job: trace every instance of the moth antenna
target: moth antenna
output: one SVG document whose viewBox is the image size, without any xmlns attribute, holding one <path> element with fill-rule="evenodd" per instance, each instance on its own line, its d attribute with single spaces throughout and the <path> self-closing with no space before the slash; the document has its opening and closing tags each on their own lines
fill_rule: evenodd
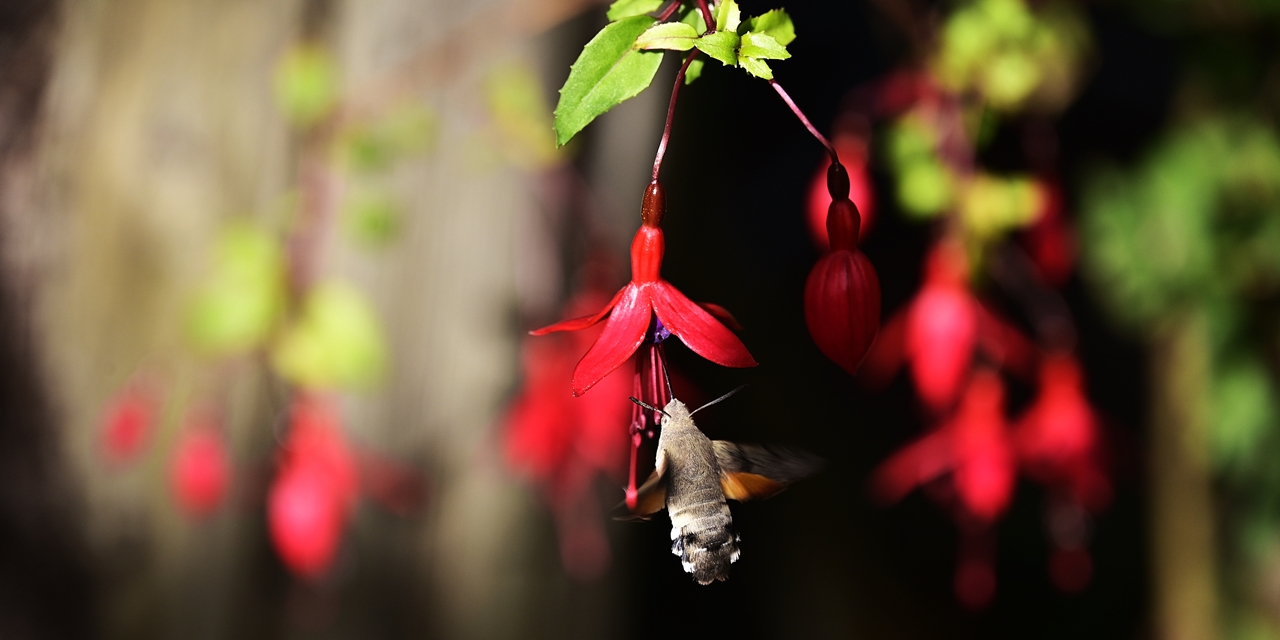
<svg viewBox="0 0 1280 640">
<path fill-rule="evenodd" d="M 691 416 L 699 411 L 728 399 L 746 387 L 747 385 L 743 384 L 716 399 L 709 402 L 696 409 L 690 413 Z"/>
<path fill-rule="evenodd" d="M 634 403 L 646 409 L 660 413 L 665 416 L 669 417 L 669 415 L 663 410 L 655 407 L 645 402 L 634 397 L 628 398 Z"/>
<path fill-rule="evenodd" d="M 660 357 L 659 362 L 661 363 L 664 380 L 666 385 L 669 398 L 674 398 L 674 392 L 669 375 L 667 365 L 664 357 Z"/>
</svg>

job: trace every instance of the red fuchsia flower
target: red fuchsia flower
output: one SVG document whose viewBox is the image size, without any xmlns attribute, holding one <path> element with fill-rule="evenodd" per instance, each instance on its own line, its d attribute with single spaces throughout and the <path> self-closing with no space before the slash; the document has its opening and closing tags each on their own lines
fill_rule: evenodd
<svg viewBox="0 0 1280 640">
<path fill-rule="evenodd" d="M 101 424 L 102 444 L 104 454 L 109 462 L 119 465 L 126 464 L 135 460 L 149 439 L 156 412 L 156 402 L 155 393 L 139 382 L 132 382 L 109 402 L 104 412 Z"/>
<path fill-rule="evenodd" d="M 1096 512 L 1106 507 L 1110 500 L 1111 487 L 1099 464 L 1099 419 L 1084 394 L 1082 373 L 1076 359 L 1067 353 L 1054 353 L 1042 358 L 1040 370 L 1040 387 L 1037 397 L 1018 421 L 1016 440 L 1020 457 L 1031 476 L 1044 483 L 1062 490 L 1075 501 Z"/>
<path fill-rule="evenodd" d="M 896 501 L 916 487 L 950 473 L 950 483 L 964 515 L 980 523 L 990 523 L 1001 515 L 1011 499 L 1016 477 L 1016 459 L 1003 412 L 1004 390 L 999 376 L 990 370 L 980 370 L 974 374 L 954 415 L 939 428 L 896 453 L 883 463 L 873 475 L 874 492 L 887 501 Z"/>
<path fill-rule="evenodd" d="M 593 315 L 571 319 L 533 331 L 531 335 L 540 336 L 553 332 L 581 330 L 604 321 L 604 328 L 599 337 L 578 363 L 573 373 L 572 384 L 573 393 L 580 396 L 627 360 L 639 348 L 655 316 L 669 332 L 700 356 L 726 367 L 751 367 L 757 364 L 739 339 L 707 311 L 691 301 L 672 285 L 659 276 L 665 245 L 660 223 L 665 212 L 665 196 L 656 178 L 646 190 L 642 205 L 642 224 L 633 241 L 631 249 L 632 280 L 602 309 Z"/>
<path fill-rule="evenodd" d="M 340 542 L 342 533 L 358 490 L 358 472 L 355 460 L 341 432 L 335 408 L 325 401 L 315 397 L 300 397 L 293 402 L 290 432 L 284 445 L 277 475 L 268 495 L 268 521 L 271 537 L 285 565 L 298 576 L 309 579 L 319 578 L 330 565 Z"/>
<path fill-rule="evenodd" d="M 867 140 L 860 136 L 847 134 L 835 136 L 833 143 L 839 156 L 847 169 L 850 181 L 849 198 L 855 205 L 860 217 L 858 238 L 865 238 L 874 220 L 875 200 L 868 168 Z M 828 213 L 833 199 L 827 187 L 827 174 L 831 165 L 829 155 L 815 173 L 810 185 L 807 199 L 808 225 L 814 243 L 825 252 L 829 247 L 827 224 Z"/>
<path fill-rule="evenodd" d="M 839 162 L 832 164 L 828 172 L 828 191 L 834 197 L 828 209 L 826 222 L 831 249 L 819 259 L 807 278 L 805 292 L 805 316 L 810 335 L 823 354 L 853 375 L 879 330 L 880 304 L 880 287 L 874 268 L 858 247 L 860 216 L 857 208 L 849 198 L 849 177 Z"/>
<path fill-rule="evenodd" d="M 225 494 L 230 477 L 230 466 L 223 439 L 216 429 L 206 424 L 197 424 L 186 429 L 179 439 L 171 467 L 170 480 L 174 498 L 183 512 L 190 516 L 198 518 L 208 517 L 220 504 Z"/>
<path fill-rule="evenodd" d="M 627 440 L 626 422 L 631 403 L 627 401 L 631 380 L 616 371 L 606 376 L 596 385 L 603 390 L 578 398 L 563 388 L 563 378 L 573 370 L 577 357 L 594 342 L 603 327 L 596 327 L 551 340 L 527 340 L 524 345 L 523 363 L 524 379 L 520 393 L 507 410 L 503 431 L 508 465 L 540 488 L 554 515 L 560 540 L 562 562 L 568 574 L 585 581 L 600 577 L 609 562 L 609 550 L 600 512 L 591 484 L 601 475 L 616 479 L 620 472 Z M 606 296 L 590 292 L 578 296 L 570 305 L 570 313 L 597 308 Z"/>
</svg>

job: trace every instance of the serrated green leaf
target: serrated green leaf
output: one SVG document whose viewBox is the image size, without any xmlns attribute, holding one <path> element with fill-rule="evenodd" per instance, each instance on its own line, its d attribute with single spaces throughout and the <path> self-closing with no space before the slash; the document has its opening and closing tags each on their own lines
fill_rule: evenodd
<svg viewBox="0 0 1280 640">
<path fill-rule="evenodd" d="M 569 76 L 561 90 L 559 102 L 555 111 L 555 128 L 557 135 L 557 145 L 562 146 L 594 119 L 625 100 L 635 96 L 651 83 L 663 57 L 660 52 L 636 51 L 631 46 L 656 20 L 647 16 L 635 16 L 622 19 L 606 26 L 587 44 L 571 68 Z"/>
<path fill-rule="evenodd" d="M 680 22 L 687 24 L 693 27 L 698 34 L 704 34 L 707 30 L 707 25 L 700 10 L 696 7 L 690 7 L 681 18 Z"/>
<path fill-rule="evenodd" d="M 194 301 L 188 317 L 188 334 L 197 349 L 211 355 L 224 355 L 249 350 L 261 344 L 273 328 L 283 308 L 285 295 L 285 273 L 284 258 L 278 241 L 261 231 L 247 225 L 234 225 L 224 231 L 218 242 L 213 273 Z"/>
<path fill-rule="evenodd" d="M 762 59 L 744 57 L 739 59 L 739 65 L 750 74 L 770 81 L 773 77 L 771 69 Z"/>
<path fill-rule="evenodd" d="M 733 31 L 718 31 L 702 36 L 694 41 L 694 45 L 709 56 L 728 66 L 735 66 L 737 62 L 737 55 L 736 51 L 740 41 L 739 36 Z"/>
<path fill-rule="evenodd" d="M 783 9 L 775 9 L 753 18 L 748 21 L 749 31 L 763 33 L 772 37 L 781 45 L 785 46 L 791 43 L 795 38 L 794 24 L 788 14 Z"/>
<path fill-rule="evenodd" d="M 617 0 L 610 7 L 606 15 L 609 21 L 617 21 L 626 18 L 646 14 L 656 10 L 662 6 L 664 0 Z"/>
<path fill-rule="evenodd" d="M 788 51 L 772 37 L 763 33 L 749 32 L 741 37 L 741 45 L 739 49 L 739 58 L 749 58 L 783 60 L 791 57 Z"/>
<path fill-rule="evenodd" d="M 377 317 L 361 294 L 349 286 L 334 281 L 317 285 L 307 296 L 299 319 L 282 338 L 273 352 L 272 362 L 280 375 L 293 383 L 310 388 L 329 388 L 339 386 L 366 386 L 376 381 L 386 363 L 387 351 Z"/>
<path fill-rule="evenodd" d="M 685 81 L 686 85 L 690 84 L 701 76 L 705 63 L 705 59 L 701 58 L 697 58 L 690 62 L 686 70 Z"/>
<path fill-rule="evenodd" d="M 723 0 L 717 5 L 715 18 L 717 31 L 725 31 L 736 32 L 740 23 L 740 10 L 735 0 Z"/>
<path fill-rule="evenodd" d="M 693 26 L 680 22 L 657 24 L 651 27 L 638 37 L 633 48 L 646 50 L 659 49 L 685 51 L 693 48 L 693 41 L 698 37 L 698 33 Z"/>
</svg>

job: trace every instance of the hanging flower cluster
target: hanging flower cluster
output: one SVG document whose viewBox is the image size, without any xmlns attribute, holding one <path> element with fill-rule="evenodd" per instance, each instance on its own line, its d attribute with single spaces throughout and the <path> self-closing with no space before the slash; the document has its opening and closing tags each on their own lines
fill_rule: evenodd
<svg viewBox="0 0 1280 640">
<path fill-rule="evenodd" d="M 1022 111 L 1049 112 L 1063 107 L 1080 80 L 1080 60 L 1089 46 L 1074 12 L 1057 8 L 1037 10 L 1021 0 L 976 0 L 958 7 L 941 28 L 925 66 L 894 73 L 857 97 L 843 121 L 889 120 L 884 145 L 899 207 L 909 218 L 938 221 L 938 240 L 925 256 L 920 290 L 888 320 L 862 366 L 859 377 L 874 388 L 884 386 L 901 368 L 906 370 L 929 426 L 925 434 L 888 457 L 872 476 L 874 492 L 890 503 L 921 487 L 953 512 L 961 533 L 954 587 L 958 601 L 971 608 L 987 607 L 996 594 L 994 527 L 1010 505 L 1020 474 L 1044 484 L 1048 490 L 1048 530 L 1053 545 L 1048 573 L 1058 588 L 1071 593 L 1087 586 L 1093 568 L 1087 551 L 1090 515 L 1105 509 L 1110 499 L 1110 482 L 1103 468 L 1101 424 L 1085 395 L 1083 375 L 1074 355 L 1075 333 L 1069 313 L 1053 287 L 1063 285 L 1074 267 L 1074 245 L 1054 167 L 1051 130 L 1026 145 L 1036 173 L 997 174 L 982 168 L 978 154 L 1003 115 Z M 996 286 L 1021 307 L 1035 332 L 1035 340 L 985 303 L 976 283 Z M 1008 385 L 1034 386 L 1034 400 L 1016 411 L 1009 404 Z"/>
</svg>

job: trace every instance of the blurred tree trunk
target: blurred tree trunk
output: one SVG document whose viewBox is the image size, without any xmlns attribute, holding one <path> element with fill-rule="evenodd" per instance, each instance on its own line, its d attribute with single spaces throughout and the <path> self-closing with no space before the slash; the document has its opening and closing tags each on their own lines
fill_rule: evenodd
<svg viewBox="0 0 1280 640">
<path fill-rule="evenodd" d="M 82 0 L 69 8 L 58 46 L 43 159 L 42 213 L 12 224 L 25 246 L 24 265 L 38 275 L 39 343 L 67 435 L 64 454 L 87 504 L 86 527 L 102 586 L 98 625 L 104 637 L 273 638 L 288 628 L 314 626 L 340 637 L 430 636 L 492 638 L 524 636 L 532 616 L 582 615 L 573 597 L 556 601 L 543 584 L 547 563 L 530 550 L 555 548 L 530 522 L 529 494 L 512 483 L 500 463 L 491 427 L 515 373 L 513 230 L 520 220 L 540 216 L 533 178 L 509 166 L 477 167 L 468 153 L 485 112 L 479 85 L 485 69 L 499 59 L 539 60 L 546 54 L 528 38 L 572 14 L 583 0 L 443 1 Z M 363 506 L 347 532 L 333 580 L 302 587 L 283 573 L 266 539 L 263 504 L 282 407 L 278 388 L 255 359 L 219 364 L 200 361 L 183 345 L 184 311 L 207 270 L 211 241 L 228 220 L 249 217 L 269 227 L 296 181 L 299 145 L 272 103 L 272 73 L 278 57 L 306 31 L 336 51 L 346 92 L 385 87 L 384 75 L 401 80 L 396 97 L 427 103 L 442 121 L 435 153 L 395 168 L 386 186 L 407 205 L 402 236 L 388 251 L 369 254 L 327 236 L 325 273 L 350 279 L 372 299 L 383 321 L 394 359 L 383 387 L 345 402 L 348 435 L 359 446 L 425 465 L 432 478 L 427 513 L 402 520 Z M 168 461 L 185 405 L 208 397 L 227 398 L 227 426 L 237 467 L 230 505 L 206 524 L 187 522 L 172 507 L 167 486 Z M 101 459 L 99 424 L 103 406 L 140 366 L 158 371 L 167 399 L 141 464 L 113 469 Z M 553 604 L 552 612 L 534 611 L 533 601 Z M 599 622 L 586 635 L 605 633 Z"/>
<path fill-rule="evenodd" d="M 1172 320 L 1158 333 L 1151 348 L 1152 420 L 1148 430 L 1151 501 L 1152 576 L 1156 637 L 1162 640 L 1210 640 L 1219 637 L 1215 538 L 1214 531 L 1216 520 L 1209 463 L 1207 389 L 1209 381 L 1208 347 L 1204 317 L 1192 310 Z"/>
</svg>

